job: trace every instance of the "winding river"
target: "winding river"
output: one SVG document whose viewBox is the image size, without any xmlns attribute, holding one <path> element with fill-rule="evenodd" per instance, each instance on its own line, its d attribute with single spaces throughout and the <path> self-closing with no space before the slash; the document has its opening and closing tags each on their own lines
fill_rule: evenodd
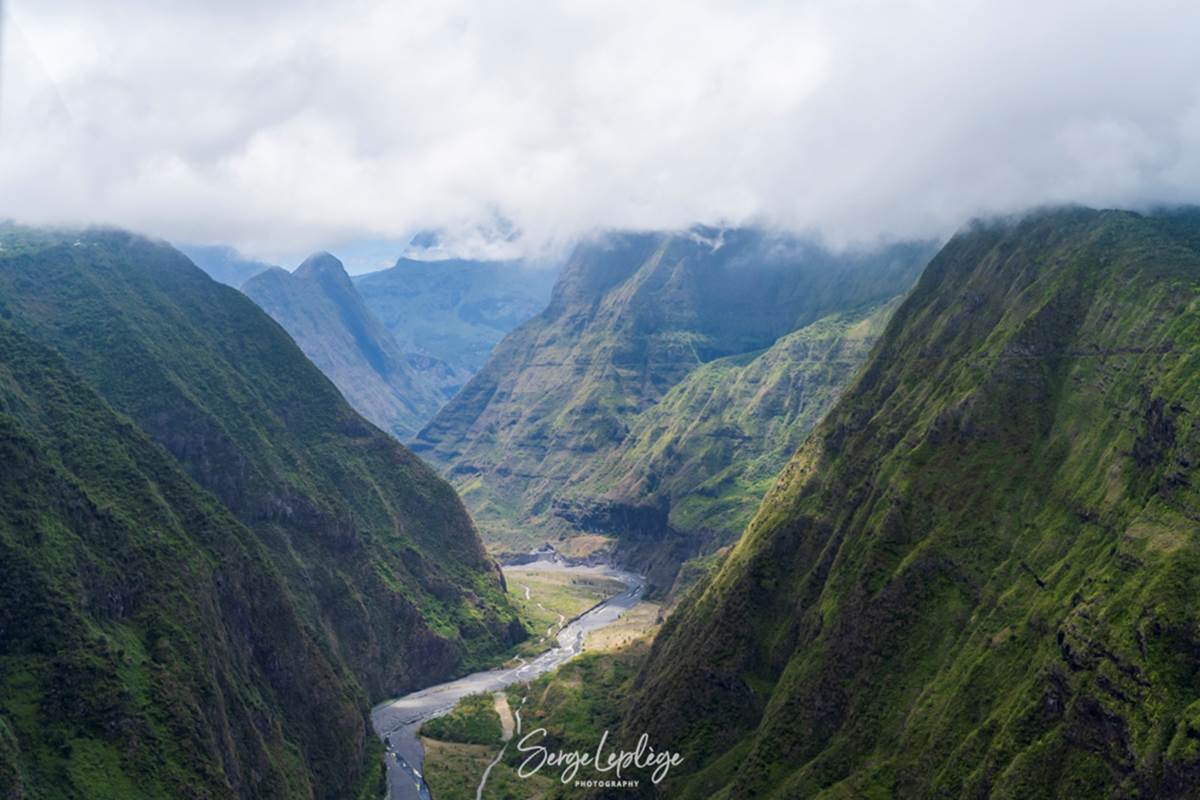
<svg viewBox="0 0 1200 800">
<path fill-rule="evenodd" d="M 611 624 L 640 601 L 645 586 L 642 576 L 603 565 L 577 566 L 546 560 L 522 565 L 522 569 L 565 571 L 581 575 L 610 577 L 625 583 L 627 590 L 599 604 L 565 625 L 558 633 L 556 646 L 515 667 L 475 673 L 382 703 L 372 710 L 372 726 L 385 743 L 389 794 L 390 800 L 432 800 L 422 772 L 424 752 L 416 733 L 424 721 L 450 711 L 459 700 L 470 694 L 498 691 L 512 684 L 529 681 L 553 669 L 581 652 L 585 634 Z"/>
</svg>

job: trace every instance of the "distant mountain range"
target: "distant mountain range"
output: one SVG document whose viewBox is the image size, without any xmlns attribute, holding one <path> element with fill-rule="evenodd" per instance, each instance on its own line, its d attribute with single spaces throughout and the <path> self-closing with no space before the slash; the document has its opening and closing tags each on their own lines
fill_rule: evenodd
<svg viewBox="0 0 1200 800">
<path fill-rule="evenodd" d="M 386 431 L 406 442 L 467 382 L 502 335 L 544 308 L 556 272 L 552 269 L 533 270 L 519 263 L 455 260 L 421 261 L 401 257 L 393 268 L 351 278 L 337 259 L 326 252 L 314 255 L 293 272 L 242 259 L 230 248 L 192 248 L 214 279 L 231 282 L 244 273 L 252 276 L 237 285 L 286 329 L 309 358 L 335 383 L 355 409 Z"/>
<path fill-rule="evenodd" d="M 235 288 L 242 286 L 246 281 L 260 273 L 273 268 L 273 265 L 244 257 L 236 249 L 226 246 L 180 245 L 178 249 L 215 280 Z"/>
<path fill-rule="evenodd" d="M 402 351 L 390 333 L 367 308 L 339 260 L 324 252 L 308 258 L 294 273 L 275 267 L 259 274 L 244 283 L 241 290 L 283 326 L 315 365 L 325 373 L 358 411 L 380 427 L 404 441 L 417 432 L 458 389 L 469 375 L 432 356 Z"/>
<path fill-rule="evenodd" d="M 367 797 L 379 791 L 382 764 L 367 716 L 372 702 L 418 688 L 501 652 L 526 634 L 506 600 L 502 577 L 452 488 L 404 447 L 362 419 L 281 328 L 243 294 L 216 283 L 171 247 L 117 231 L 50 232 L 3 226 L 0 255 L 0 797 Z"/>
<path fill-rule="evenodd" d="M 798 239 L 752 229 L 699 229 L 678 233 L 613 234 L 579 246 L 562 272 L 547 308 L 503 339 L 485 366 L 413 441 L 414 449 L 444 469 L 463 494 L 489 544 L 503 550 L 527 549 L 548 537 L 598 533 L 618 539 L 618 547 L 644 565 L 660 560 L 659 582 L 670 581 L 680 560 L 733 538 L 784 462 L 855 372 L 891 308 L 884 305 L 909 288 L 932 251 L 928 244 L 895 245 L 876 252 L 835 254 Z"/>
<path fill-rule="evenodd" d="M 366 305 L 387 328 L 403 351 L 425 355 L 441 360 L 459 372 L 472 375 L 484 364 L 494 346 L 509 332 L 544 309 L 557 276 L 557 269 L 529 267 L 521 262 L 499 262 L 459 260 L 422 261 L 401 257 L 392 268 L 353 277 L 354 283 Z"/>
</svg>

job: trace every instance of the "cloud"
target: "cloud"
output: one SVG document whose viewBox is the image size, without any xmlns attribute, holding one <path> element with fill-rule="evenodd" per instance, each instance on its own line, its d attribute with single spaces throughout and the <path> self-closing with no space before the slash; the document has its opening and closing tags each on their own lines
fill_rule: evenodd
<svg viewBox="0 0 1200 800">
<path fill-rule="evenodd" d="M 180 240 L 230 243 L 264 258 L 357 240 L 402 240 L 416 230 L 437 229 L 478 249 L 544 251 L 597 228 L 657 228 L 753 221 L 820 235 L 835 243 L 946 234 L 971 216 L 1062 202 L 1128 206 L 1200 200 L 1200 7 L 1193 3 L 1019 2 L 746 2 L 586 0 L 550 4 L 531 0 L 313 3 L 147 0 L 106 3 L 18 0 L 8 3 L 0 94 L 0 215 L 34 222 L 113 223 Z M 521 236 L 479 237 L 509 220 Z"/>
</svg>

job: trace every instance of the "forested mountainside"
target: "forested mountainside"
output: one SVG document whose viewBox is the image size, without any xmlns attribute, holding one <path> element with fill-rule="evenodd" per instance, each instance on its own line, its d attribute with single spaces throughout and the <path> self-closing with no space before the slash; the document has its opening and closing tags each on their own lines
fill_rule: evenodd
<svg viewBox="0 0 1200 800">
<path fill-rule="evenodd" d="M 392 334 L 403 351 L 433 357 L 469 377 L 482 367 L 492 349 L 507 333 L 545 308 L 557 275 L 556 269 L 531 267 L 522 263 L 457 259 L 427 261 L 401 257 L 390 269 L 356 276 L 353 280 L 367 307 Z"/>
<path fill-rule="evenodd" d="M 648 538 L 672 552 L 695 545 L 668 528 L 668 519 L 684 520 L 668 506 L 688 494 L 700 516 L 716 513 L 721 504 L 737 519 L 739 483 L 757 483 L 750 491 L 762 491 L 770 479 L 753 462 L 773 447 L 757 443 L 734 450 L 720 436 L 769 435 L 775 411 L 816 421 L 809 409 L 820 406 L 854 370 L 843 363 L 865 355 L 865 348 L 851 342 L 871 329 L 854 325 L 912 285 L 930 249 L 925 245 L 899 245 L 868 254 L 835 254 L 798 240 L 752 229 L 696 230 L 675 234 L 616 234 L 579 246 L 562 273 L 547 309 L 505 338 L 484 367 L 414 440 L 413 448 L 444 468 L 464 495 L 489 543 L 516 550 L 538 543 L 547 525 Z M 605 494 L 608 479 L 659 447 L 631 478 L 645 481 L 610 498 L 581 498 L 576 485 Z M 661 426 L 688 424 L 674 413 L 691 413 L 705 401 L 709 406 L 692 439 L 680 428 L 662 433 Z M 676 484 L 658 488 L 647 475 L 684 466 Z M 737 403 L 763 401 L 739 421 Z M 784 399 L 783 386 L 798 388 L 803 396 Z M 741 383 L 726 388 L 715 384 L 736 374 Z"/>
<path fill-rule="evenodd" d="M 32 797 L 122 797 L 131 784 L 153 797 L 348 797 L 379 771 L 367 720 L 368 703 L 433 681 L 498 651 L 524 634 L 504 596 L 502 578 L 451 487 L 398 443 L 360 418 L 277 324 L 239 292 L 215 283 L 171 247 L 116 231 L 43 232 L 9 226 L 0 231 L 0 317 L 5 325 L 2 404 L 4 447 L 3 610 L 0 721 L 5 787 Z"/>
<path fill-rule="evenodd" d="M 1200 211 L 1151 214 L 1073 209 L 1036 214 L 1017 222 L 975 225 L 954 238 L 937 256 L 894 316 L 860 376 L 791 461 L 732 553 L 702 591 L 694 591 L 662 630 L 629 704 L 624 730 L 687 753 L 686 774 L 661 791 L 669 797 L 910 797 L 914 798 L 1193 797 L 1200 778 L 1200 477 Z"/>
<path fill-rule="evenodd" d="M 330 378 L 357 411 L 383 429 L 404 441 L 419 430 L 468 378 L 467 374 L 432 356 L 403 352 L 381 322 L 367 309 L 340 261 L 327 253 L 315 253 L 292 273 L 277 267 L 252 277 L 240 289 L 284 327 L 314 364 Z"/>
</svg>

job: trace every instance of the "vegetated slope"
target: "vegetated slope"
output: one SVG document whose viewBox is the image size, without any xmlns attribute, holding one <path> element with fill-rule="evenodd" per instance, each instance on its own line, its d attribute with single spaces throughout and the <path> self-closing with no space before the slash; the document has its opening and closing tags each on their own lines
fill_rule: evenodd
<svg viewBox="0 0 1200 800">
<path fill-rule="evenodd" d="M 556 275 L 556 270 L 531 268 L 519 262 L 497 262 L 454 259 L 431 261 L 400 258 L 392 268 L 354 277 L 354 283 L 367 306 L 392 334 L 403 351 L 430 356 L 446 363 L 468 376 L 480 369 L 495 345 L 510 331 L 542 310 L 547 303 Z"/>
<path fill-rule="evenodd" d="M 226 246 L 182 245 L 177 248 L 182 252 L 213 279 L 221 283 L 237 288 L 253 277 L 268 270 L 277 268 L 272 265 L 244 257 L 233 248 Z"/>
<path fill-rule="evenodd" d="M 300 620 L 279 575 L 255 537 L 128 420 L 117 415 L 54 354 L 0 323 L 0 795 L 16 798 L 351 797 L 374 785 L 368 763 L 370 733 L 361 712 L 366 699 Z"/>
<path fill-rule="evenodd" d="M 735 539 L 747 524 L 784 465 L 848 385 L 900 300 L 858 310 L 830 315 L 782 337 L 764 351 L 716 359 L 696 368 L 655 403 L 630 421 L 626 436 L 587 474 L 559 495 L 553 512 L 588 527 L 600 527 L 637 509 L 644 515 L 655 514 L 674 535 L 678 552 L 666 551 L 668 561 L 715 549 Z M 651 538 L 647 552 L 629 554 L 634 561 L 653 556 L 658 543 Z"/>
<path fill-rule="evenodd" d="M 732 554 L 702 592 L 693 593 L 659 635 L 631 703 L 624 731 L 687 752 L 691 781 L 668 788 L 671 797 L 1191 797 L 1200 779 L 1200 541 L 1200 211 L 1156 215 L 1070 209 L 967 230 L 944 247 L 894 316 L 858 380 L 791 461 Z"/>
<path fill-rule="evenodd" d="M 67 235 L 6 228 L 2 233 L 4 248 L 0 263 L 0 314 L 23 332 L 58 350 L 77 374 L 175 458 L 184 471 L 252 531 L 287 591 L 271 601 L 290 609 L 341 675 L 336 690 L 379 699 L 431 682 L 500 649 L 523 633 L 503 595 L 502 579 L 452 488 L 399 444 L 361 419 L 278 325 L 241 293 L 214 283 L 172 248 L 118 232 L 91 232 Z M 280 709 L 263 702 L 257 724 L 278 726 Z M 250 629 L 272 625 L 270 616 L 246 616 Z M 351 776 L 365 768 L 362 759 L 339 765 Z M 307 667 L 276 660 L 272 669 L 299 670 Z M 132 568 L 123 579 L 135 583 L 143 579 Z M 342 796 L 323 785 L 322 796 Z"/>
<path fill-rule="evenodd" d="M 455 393 L 467 376 L 441 361 L 425 355 L 403 353 L 383 324 L 366 308 L 340 261 L 327 253 L 314 254 L 292 273 L 277 268 L 258 274 L 243 285 L 241 290 L 282 325 L 317 367 L 329 377 L 355 409 L 377 425 L 404 440 L 413 434 Z"/>
<path fill-rule="evenodd" d="M 670 538 L 659 507 L 614 508 L 601 514 L 556 505 L 569 485 L 586 479 L 630 436 L 638 418 L 696 370 L 718 359 L 755 353 L 827 315 L 885 301 L 908 289 L 922 265 L 925 245 L 902 245 L 869 254 L 833 254 L 803 242 L 751 229 L 718 231 L 702 229 L 678 234 L 616 234 L 580 246 L 566 265 L 547 310 L 506 337 L 484 367 L 414 440 L 413 448 L 445 468 L 463 493 L 488 541 L 516 550 L 539 542 L 549 522 L 568 520 L 575 528 Z"/>
</svg>

